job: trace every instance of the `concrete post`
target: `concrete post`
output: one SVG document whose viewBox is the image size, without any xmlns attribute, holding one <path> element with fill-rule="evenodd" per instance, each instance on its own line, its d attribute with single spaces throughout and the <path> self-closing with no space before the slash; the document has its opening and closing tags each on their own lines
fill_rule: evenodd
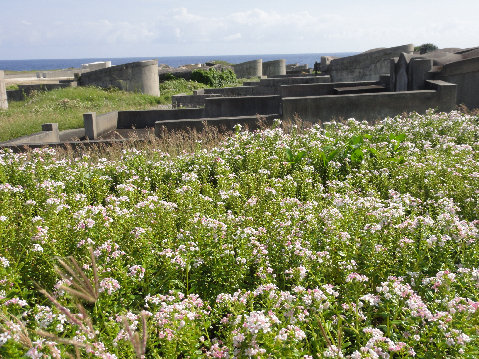
<svg viewBox="0 0 479 359">
<path fill-rule="evenodd" d="M 59 134 L 59 130 L 58 123 L 44 123 L 46 124 L 42 124 L 41 128 L 44 133 L 43 141 L 46 143 L 53 143 L 60 142 Z"/>
<path fill-rule="evenodd" d="M 7 99 L 6 86 L 4 80 L 4 71 L 2 70 L 0 70 L 0 109 L 8 109 L 8 103 Z"/>
<path fill-rule="evenodd" d="M 83 114 L 85 133 L 85 137 L 91 140 L 93 140 L 97 138 L 98 134 L 97 134 L 96 113 L 94 112 L 89 112 L 91 113 L 87 113 Z"/>
</svg>

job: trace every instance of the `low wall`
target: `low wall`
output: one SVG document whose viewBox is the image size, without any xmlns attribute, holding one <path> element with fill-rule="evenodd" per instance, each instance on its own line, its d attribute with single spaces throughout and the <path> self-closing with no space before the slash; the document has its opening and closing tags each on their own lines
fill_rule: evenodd
<svg viewBox="0 0 479 359">
<path fill-rule="evenodd" d="M 438 75 L 438 79 L 453 83 L 457 85 L 457 104 L 463 104 L 470 108 L 479 108 L 479 57 L 471 58 L 444 65 L 442 70 Z"/>
<path fill-rule="evenodd" d="M 271 96 L 257 96 L 235 97 L 229 97 L 209 98 L 205 100 L 205 116 L 210 118 L 226 116 L 230 117 L 233 116 L 245 116 L 258 115 L 281 114 L 281 98 L 278 94 Z"/>
<path fill-rule="evenodd" d="M 332 95 L 308 97 L 297 97 L 283 98 L 283 119 L 291 119 L 297 116 L 302 120 L 314 123 L 328 121 L 332 119 L 345 119 L 353 117 L 358 120 L 365 120 L 373 122 L 376 120 L 394 116 L 406 112 L 424 112 L 430 108 L 435 108 L 441 111 L 452 111 L 456 105 L 456 85 L 440 81 L 426 81 L 430 90 L 399 92 L 393 92 L 347 95 Z"/>
<path fill-rule="evenodd" d="M 181 107 L 187 107 L 192 108 L 205 107 L 205 98 L 215 97 L 219 97 L 219 94 L 207 94 L 189 95 L 185 95 L 179 94 L 181 95 L 172 95 L 172 107 L 175 109 Z"/>
<path fill-rule="evenodd" d="M 0 70 L 0 109 L 8 109 L 8 105 L 7 96 L 6 87 L 4 79 L 4 71 L 2 70 Z"/>
<path fill-rule="evenodd" d="M 95 112 L 87 113 L 83 114 L 85 135 L 86 138 L 92 140 L 98 139 L 98 137 L 113 130 L 117 128 L 118 118 L 118 112 L 114 111 L 115 112 L 111 112 L 97 116 Z"/>
<path fill-rule="evenodd" d="M 335 59 L 330 62 L 328 69 L 330 75 L 333 82 L 356 81 L 377 81 L 381 74 L 390 74 L 390 58 L 397 57 L 402 53 L 412 53 L 414 50 L 414 45 L 410 44 L 406 45 L 372 51 L 352 56 Z"/>
<path fill-rule="evenodd" d="M 97 70 L 111 67 L 111 61 L 107 61 L 103 62 L 95 62 L 86 64 L 82 64 L 81 67 L 82 72 L 96 71 Z"/>
<path fill-rule="evenodd" d="M 19 89 L 17 90 L 7 90 L 7 96 L 8 100 L 13 101 L 22 101 L 34 91 L 49 91 L 62 88 L 71 87 L 77 87 L 77 82 L 73 81 L 71 82 L 52 84 L 47 84 L 25 85 L 18 85 Z"/>
<path fill-rule="evenodd" d="M 262 75 L 269 77 L 273 77 L 279 75 L 286 75 L 286 60 L 282 59 L 278 60 L 270 61 L 267 62 L 263 62 L 262 67 Z"/>
<path fill-rule="evenodd" d="M 350 87 L 361 86 L 374 85 L 379 83 L 376 81 L 363 81 L 361 82 L 347 82 L 325 83 L 307 84 L 289 85 L 285 85 L 281 86 L 281 97 L 296 97 L 315 96 L 334 95 L 334 88 Z"/>
<path fill-rule="evenodd" d="M 31 135 L 25 136 L 20 137 L 12 140 L 0 143 L 0 146 L 16 146 L 41 145 L 60 142 L 58 123 L 47 123 L 42 125 L 42 131 Z"/>
<path fill-rule="evenodd" d="M 138 92 L 155 96 L 160 96 L 159 86 L 158 65 L 158 60 L 149 60 L 145 61 L 135 62 L 111 67 L 81 74 L 79 81 L 79 85 L 84 86 L 97 86 L 105 88 L 115 87 L 125 91 Z"/>
<path fill-rule="evenodd" d="M 252 96 L 256 96 L 275 95 L 275 88 L 272 87 L 260 86 L 260 82 L 256 82 L 257 86 L 253 85 L 245 86 L 234 87 L 216 88 L 204 89 L 204 94 L 217 94 L 224 97 Z"/>
<path fill-rule="evenodd" d="M 208 126 L 212 126 L 218 128 L 222 131 L 232 131 L 237 124 L 239 124 L 244 128 L 248 128 L 251 132 L 259 128 L 261 124 L 267 125 L 271 125 L 278 116 L 276 115 L 272 115 L 268 116 L 249 116 L 227 117 L 212 118 L 190 119 L 186 119 L 163 121 L 155 123 L 155 135 L 160 138 L 164 131 L 176 131 L 181 130 L 185 131 L 190 130 L 202 131 Z"/>
<path fill-rule="evenodd" d="M 188 118 L 195 119 L 204 117 L 204 109 L 200 108 L 193 108 L 189 109 L 178 109 L 166 110 L 120 111 L 118 113 L 118 120 L 117 129 L 129 129 L 134 128 L 139 129 L 151 127 L 154 127 L 156 122 L 161 121 L 175 120 Z"/>
<path fill-rule="evenodd" d="M 233 69 L 235 73 L 238 78 L 242 78 L 261 77 L 263 73 L 263 64 L 262 59 L 258 59 L 260 60 L 255 60 L 242 63 L 233 65 Z"/>
</svg>

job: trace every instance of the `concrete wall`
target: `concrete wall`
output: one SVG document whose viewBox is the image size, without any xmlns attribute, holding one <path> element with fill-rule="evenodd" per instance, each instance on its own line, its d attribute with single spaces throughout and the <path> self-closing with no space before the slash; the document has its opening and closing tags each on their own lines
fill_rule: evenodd
<svg viewBox="0 0 479 359">
<path fill-rule="evenodd" d="M 105 88 L 116 87 L 122 90 L 134 92 L 138 91 L 142 93 L 156 96 L 160 95 L 159 87 L 158 66 L 157 60 L 148 60 L 120 65 L 85 73 L 80 76 L 79 83 L 82 86 L 97 86 Z"/>
<path fill-rule="evenodd" d="M 172 95 L 172 107 L 175 109 L 181 107 L 187 107 L 192 108 L 205 107 L 205 98 L 215 97 L 219 97 L 219 94 L 205 94 L 189 95 L 185 95 L 179 94 L 181 95 Z"/>
<path fill-rule="evenodd" d="M 7 109 L 8 107 L 7 95 L 5 82 L 4 79 L 4 71 L 2 70 L 0 70 L 0 109 Z"/>
<path fill-rule="evenodd" d="M 49 91 L 62 88 L 71 87 L 77 87 L 77 82 L 73 81 L 71 82 L 52 84 L 47 84 L 25 85 L 18 85 L 19 89 L 17 90 L 8 90 L 7 93 L 8 100 L 13 101 L 22 101 L 34 91 Z"/>
<path fill-rule="evenodd" d="M 111 67 L 111 61 L 107 61 L 103 62 L 95 62 L 86 64 L 82 64 L 81 67 L 82 72 L 96 71 L 97 70 Z"/>
<path fill-rule="evenodd" d="M 130 111 L 122 111 L 118 112 L 118 122 L 117 129 L 127 129 L 134 128 L 139 129 L 143 128 L 154 127 L 156 122 L 161 121 L 175 120 L 188 118 L 192 119 L 196 119 L 204 117 L 204 109 L 200 108 L 193 108 L 189 109 L 158 110 Z"/>
<path fill-rule="evenodd" d="M 262 74 L 265 76 L 269 77 L 273 77 L 279 75 L 286 75 L 286 60 L 282 59 L 278 60 L 271 61 L 265 62 L 263 62 L 262 67 Z"/>
<path fill-rule="evenodd" d="M 442 71 L 439 73 L 437 78 L 452 83 L 457 84 L 457 104 L 464 104 L 469 108 L 479 108 L 479 57 L 471 58 L 444 65 Z"/>
<path fill-rule="evenodd" d="M 118 112 L 112 112 L 100 115 L 97 116 L 95 112 L 87 113 L 83 114 L 85 134 L 86 139 L 94 140 L 103 134 L 107 133 L 117 128 L 118 118 Z"/>
<path fill-rule="evenodd" d="M 8 141 L 0 143 L 0 147 L 1 146 L 38 145 L 40 145 L 60 142 L 59 134 L 58 123 L 47 123 L 42 125 L 42 131 L 31 135 L 21 137 Z"/>
<path fill-rule="evenodd" d="M 275 92 L 275 88 L 273 87 L 259 86 L 260 82 L 256 82 L 257 86 L 247 86 L 231 87 L 212 89 L 204 89 L 204 94 L 217 94 L 224 97 L 252 96 L 261 96 L 279 94 Z"/>
<path fill-rule="evenodd" d="M 281 86 L 281 95 L 284 99 L 284 97 L 295 97 L 316 96 L 333 95 L 335 88 L 362 86 L 375 85 L 379 83 L 376 81 L 363 81 L 361 82 L 349 82 L 327 83 L 305 84 L 289 85 L 285 85 Z"/>
<path fill-rule="evenodd" d="M 233 130 L 235 125 L 240 124 L 243 128 L 247 128 L 252 131 L 259 128 L 260 124 L 271 125 L 274 119 L 279 117 L 276 115 L 269 116 L 249 116 L 227 117 L 212 118 L 190 119 L 186 119 L 163 121 L 155 123 L 155 134 L 157 137 L 161 137 L 164 131 L 173 131 L 193 129 L 200 131 L 204 130 L 208 126 L 213 126 L 223 131 L 229 131 Z"/>
<path fill-rule="evenodd" d="M 258 59 L 260 60 L 255 60 L 242 63 L 233 65 L 233 69 L 235 73 L 238 78 L 242 78 L 261 77 L 263 73 L 263 64 L 262 59 Z"/>
<path fill-rule="evenodd" d="M 374 81 L 378 80 L 381 74 L 390 74 L 390 59 L 394 57 L 398 57 L 402 52 L 407 53 L 412 53 L 414 50 L 414 46 L 410 44 L 406 45 L 373 51 L 352 56 L 335 59 L 330 62 L 328 69 L 330 75 L 333 82 L 358 81 L 365 81 L 369 80 Z"/>
<path fill-rule="evenodd" d="M 353 117 L 359 120 L 373 121 L 405 112 L 424 112 L 429 108 L 436 108 L 441 111 L 452 111 L 456 105 L 456 85 L 440 81 L 427 81 L 430 90 L 399 92 L 347 95 L 334 95 L 307 97 L 301 97 L 283 98 L 283 119 L 291 119 L 297 116 L 305 121 L 315 122 L 328 121 L 332 119 L 345 119 Z"/>
<path fill-rule="evenodd" d="M 243 116 L 258 115 L 281 114 L 281 98 L 278 94 L 271 96 L 258 96 L 236 97 L 231 97 L 209 98 L 205 100 L 205 117 L 214 118 L 212 117 L 233 116 Z"/>
</svg>

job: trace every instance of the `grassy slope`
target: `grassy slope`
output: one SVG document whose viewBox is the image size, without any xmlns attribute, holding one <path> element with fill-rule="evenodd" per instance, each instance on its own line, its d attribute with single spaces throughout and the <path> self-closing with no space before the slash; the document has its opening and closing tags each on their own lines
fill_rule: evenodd
<svg viewBox="0 0 479 359">
<path fill-rule="evenodd" d="M 82 114 L 86 112 L 104 113 L 117 110 L 129 110 L 148 109 L 161 104 L 171 103 L 171 96 L 180 93 L 190 93 L 194 90 L 206 86 L 193 82 L 181 80 L 164 81 L 160 86 L 161 96 L 157 97 L 146 95 L 115 90 L 104 90 L 92 87 L 84 87 L 60 89 L 48 92 L 36 92 L 23 101 L 18 102 L 10 101 L 8 110 L 0 110 L 0 141 L 4 141 L 40 131 L 42 123 L 59 123 L 60 130 L 83 127 Z"/>
</svg>

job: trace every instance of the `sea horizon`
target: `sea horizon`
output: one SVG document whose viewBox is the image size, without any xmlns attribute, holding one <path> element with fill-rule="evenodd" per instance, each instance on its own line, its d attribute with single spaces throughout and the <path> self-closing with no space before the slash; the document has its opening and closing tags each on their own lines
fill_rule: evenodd
<svg viewBox="0 0 479 359">
<path fill-rule="evenodd" d="M 285 59 L 287 64 L 306 64 L 312 67 L 316 61 L 320 62 L 321 56 L 328 56 L 343 57 L 357 54 L 357 52 L 334 52 L 329 53 L 315 53 L 293 54 L 262 54 L 240 55 L 224 55 L 178 56 L 164 56 L 107 58 L 109 57 L 83 58 L 57 59 L 29 59 L 7 60 L 0 60 L 0 70 L 15 71 L 39 71 L 63 69 L 80 68 L 82 64 L 101 61 L 111 61 L 113 65 L 120 65 L 126 63 L 145 60 L 157 59 L 160 64 L 165 64 L 172 67 L 178 67 L 183 65 L 203 63 L 216 60 L 226 61 L 233 64 L 259 59 L 266 61 Z"/>
</svg>

